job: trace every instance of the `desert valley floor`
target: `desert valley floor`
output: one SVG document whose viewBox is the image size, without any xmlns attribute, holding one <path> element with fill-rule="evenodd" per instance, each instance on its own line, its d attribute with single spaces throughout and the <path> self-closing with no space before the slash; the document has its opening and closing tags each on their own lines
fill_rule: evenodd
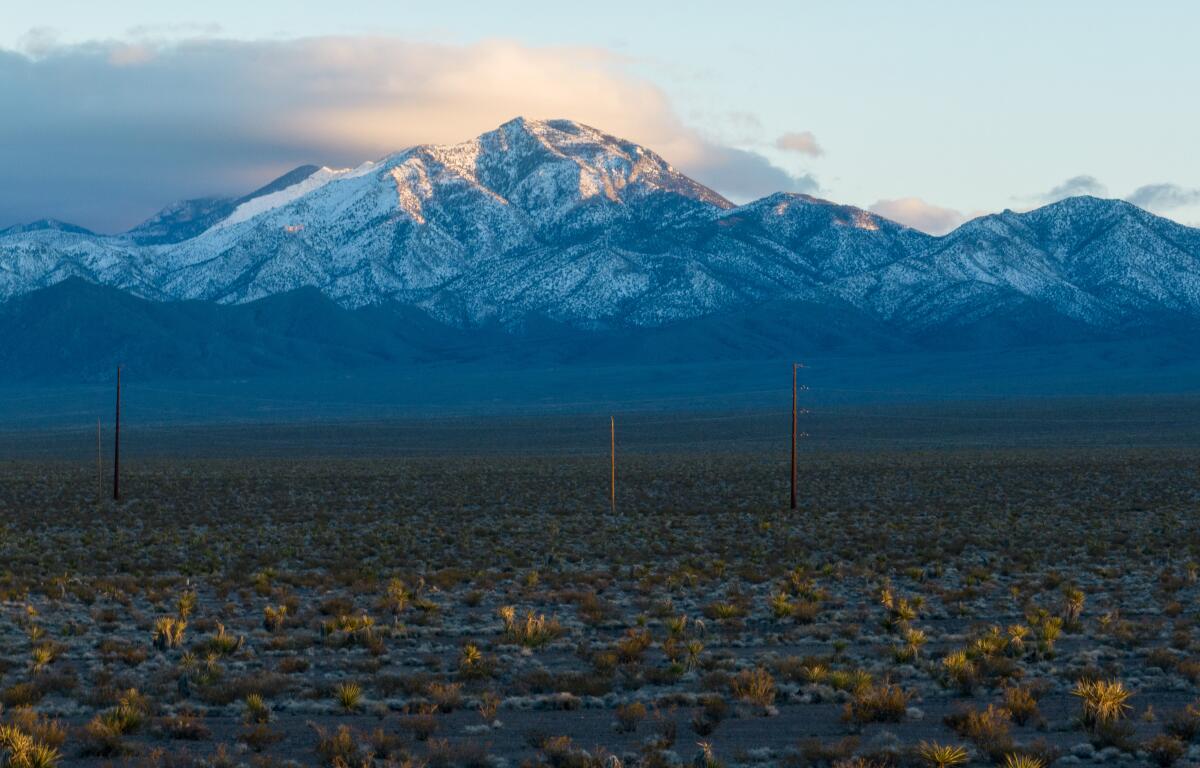
<svg viewBox="0 0 1200 768">
<path fill-rule="evenodd" d="M 1200 763 L 1200 555 L 1197 402 L 1185 399 L 911 408 L 812 418 L 800 458 L 800 510 L 787 509 L 786 415 L 772 414 L 642 415 L 621 420 L 616 511 L 609 508 L 608 420 L 465 420 L 435 424 L 129 429 L 120 503 L 98 502 L 94 436 L 70 431 L 0 434 L 0 699 L 5 739 L 31 738 L 71 765 L 618 765 L 940 766 Z"/>
</svg>

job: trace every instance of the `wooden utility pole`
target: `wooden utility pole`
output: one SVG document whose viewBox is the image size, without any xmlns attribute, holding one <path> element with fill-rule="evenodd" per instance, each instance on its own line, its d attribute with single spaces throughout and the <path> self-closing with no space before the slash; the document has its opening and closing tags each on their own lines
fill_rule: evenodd
<svg viewBox="0 0 1200 768">
<path fill-rule="evenodd" d="M 101 420 L 98 416 L 97 421 L 96 441 L 97 453 L 97 466 L 98 490 L 97 501 L 102 503 L 103 497 L 103 475 L 102 460 L 101 437 Z"/>
<path fill-rule="evenodd" d="M 611 510 L 614 515 L 616 511 L 615 496 L 616 471 L 615 452 L 615 417 L 610 417 L 610 465 L 611 469 L 610 482 L 610 500 Z"/>
<path fill-rule="evenodd" d="M 119 485 L 120 445 L 120 408 L 121 404 L 120 383 L 120 378 L 121 370 L 119 365 L 117 368 L 116 391 L 116 397 L 114 451 L 113 497 L 113 501 L 119 501 L 120 497 Z"/>
<path fill-rule="evenodd" d="M 792 400 L 791 433 L 790 491 L 790 510 L 797 509 L 797 406 L 797 372 L 799 364 L 793 362 Z"/>
</svg>

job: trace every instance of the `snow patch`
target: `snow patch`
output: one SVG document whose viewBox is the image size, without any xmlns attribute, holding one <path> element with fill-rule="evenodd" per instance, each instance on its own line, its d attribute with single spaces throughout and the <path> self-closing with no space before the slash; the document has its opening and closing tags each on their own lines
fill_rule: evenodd
<svg viewBox="0 0 1200 768">
<path fill-rule="evenodd" d="M 234 225 L 283 206 L 316 190 L 335 180 L 358 177 L 366 174 L 377 168 L 377 163 L 369 161 L 353 169 L 332 169 L 324 166 L 299 183 L 253 199 L 239 206 L 227 217 L 213 226 L 212 230 Z"/>
</svg>

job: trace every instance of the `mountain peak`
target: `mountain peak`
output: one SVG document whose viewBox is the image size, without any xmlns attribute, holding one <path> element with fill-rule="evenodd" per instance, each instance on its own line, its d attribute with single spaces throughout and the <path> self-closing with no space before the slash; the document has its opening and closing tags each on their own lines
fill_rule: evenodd
<svg viewBox="0 0 1200 768">
<path fill-rule="evenodd" d="M 0 235 L 26 233 L 40 231 L 55 231 L 85 235 L 93 235 L 94 233 L 86 228 L 53 218 L 45 218 L 23 224 L 17 224 L 0 230 Z"/>
</svg>

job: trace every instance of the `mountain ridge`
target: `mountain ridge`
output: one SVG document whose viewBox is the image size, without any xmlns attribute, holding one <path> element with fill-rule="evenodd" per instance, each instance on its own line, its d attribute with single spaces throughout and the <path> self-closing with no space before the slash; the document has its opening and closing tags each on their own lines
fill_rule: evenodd
<svg viewBox="0 0 1200 768">
<path fill-rule="evenodd" d="M 106 237 L 66 225 L 0 230 L 0 299 L 11 299 L 75 276 L 153 301 L 196 300 L 236 306 L 311 286 L 344 308 L 399 305 L 458 331 L 498 327 L 515 334 L 542 320 L 586 333 L 658 328 L 709 318 L 753 314 L 768 306 L 847 307 L 897 339 L 977 332 L 982 318 L 996 318 L 995 338 L 1006 338 L 1026 311 L 1069 337 L 1167 330 L 1200 318 L 1200 233 L 1123 202 L 1090 197 L 1069 198 L 1028 212 L 1006 211 L 977 218 L 942 236 L 932 236 L 867 211 L 805 195 L 779 193 L 739 206 L 679 172 L 653 151 L 574 121 L 515 119 L 466 143 L 416 146 L 345 171 L 304 165 L 240 199 L 202 198 L 173 205 L 127 233 Z"/>
</svg>

